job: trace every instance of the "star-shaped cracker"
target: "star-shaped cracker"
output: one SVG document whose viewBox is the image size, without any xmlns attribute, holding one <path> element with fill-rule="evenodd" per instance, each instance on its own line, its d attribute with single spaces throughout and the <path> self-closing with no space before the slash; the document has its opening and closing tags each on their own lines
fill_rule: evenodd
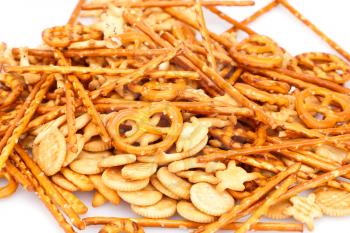
<svg viewBox="0 0 350 233">
<path fill-rule="evenodd" d="M 219 191 L 223 191 L 227 189 L 230 189 L 236 191 L 244 191 L 245 187 L 244 184 L 245 182 L 253 180 L 259 177 L 256 173 L 247 173 L 243 168 L 239 167 L 237 167 L 235 161 L 230 161 L 228 165 L 226 170 L 222 171 L 218 171 L 216 172 L 216 176 L 220 181 L 220 183 L 215 188 Z"/>
<path fill-rule="evenodd" d="M 285 210 L 285 214 L 291 216 L 298 221 L 299 221 L 306 224 L 307 228 L 311 231 L 313 230 L 314 226 L 314 219 L 322 216 L 322 212 L 320 207 L 315 203 L 315 198 L 316 198 L 315 194 L 311 193 L 308 197 L 304 197 L 296 196 L 291 198 L 290 200 L 293 205 Z"/>
</svg>

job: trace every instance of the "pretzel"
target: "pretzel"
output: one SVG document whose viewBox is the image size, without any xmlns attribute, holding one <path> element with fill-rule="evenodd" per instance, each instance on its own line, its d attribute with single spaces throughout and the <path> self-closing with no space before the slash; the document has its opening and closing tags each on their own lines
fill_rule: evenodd
<svg viewBox="0 0 350 233">
<path fill-rule="evenodd" d="M 300 73 L 304 73 L 314 75 L 322 79 L 325 79 L 342 85 L 343 84 L 350 79 L 350 67 L 341 59 L 334 55 L 323 53 L 304 53 L 299 55 L 289 61 L 288 68 Z"/>
<path fill-rule="evenodd" d="M 21 173 L 11 161 L 7 161 L 6 166 L 6 172 L 12 177 L 20 184 L 21 184 L 24 189 L 28 191 L 33 191 L 33 186 L 26 176 L 24 175 L 26 174 Z"/>
<path fill-rule="evenodd" d="M 45 81 L 42 84 L 40 88 L 37 92 L 34 98 L 30 103 L 28 107 L 24 113 L 23 112 L 24 117 L 19 120 L 18 123 L 13 129 L 9 128 L 9 133 L 11 133 L 11 135 L 9 134 L 8 138 L 4 137 L 4 141 L 5 145 L 2 148 L 0 156 L 0 170 L 4 167 L 7 160 L 13 150 L 15 145 L 26 128 L 28 124 L 35 112 L 37 108 L 43 99 L 50 86 L 53 81 L 53 75 L 46 77 Z M 19 117 L 21 117 L 20 114 Z"/>
<path fill-rule="evenodd" d="M 155 1 L 143 2 L 133 2 L 129 4 L 128 3 L 128 7 L 138 7 L 142 8 L 153 7 L 172 7 L 187 6 L 187 7 L 195 5 L 195 1 L 184 1 L 178 0 L 169 2 L 159 1 L 153 0 Z M 203 1 L 203 5 L 208 6 L 218 6 L 216 5 L 225 6 L 249 6 L 254 4 L 254 2 L 252 1 L 231 1 L 227 0 L 225 1 L 221 1 L 205 0 L 207 1 Z M 103 9 L 107 8 L 107 5 L 102 3 L 103 4 L 87 4 L 83 5 L 82 9 L 85 10 L 94 10 Z M 123 7 L 125 3 L 114 1 L 112 4 L 115 6 L 119 7 Z"/>
<path fill-rule="evenodd" d="M 269 80 L 269 79 L 259 75 L 254 75 L 247 72 L 244 72 L 240 77 L 244 82 L 256 88 L 273 93 L 288 94 L 291 88 L 289 84 L 284 82 L 272 80 Z"/>
<path fill-rule="evenodd" d="M 234 47 L 230 51 L 233 57 L 240 63 L 244 65 L 261 68 L 272 68 L 281 67 L 283 58 L 283 53 L 276 43 L 269 38 L 265 36 L 256 35 L 252 35 L 241 42 Z"/>
<path fill-rule="evenodd" d="M 296 104 L 296 109 L 299 115 L 299 116 L 306 125 L 311 128 L 326 128 L 333 127 L 337 122 L 347 120 L 349 117 L 350 111 L 347 102 L 347 96 L 337 93 L 333 93 L 321 88 L 310 88 L 304 90 L 297 95 Z M 318 120 L 314 114 L 319 113 L 323 115 L 323 119 Z M 312 101 L 312 97 L 317 99 L 317 97 L 322 98 L 312 102 L 312 104 L 307 102 L 308 98 Z M 333 104 L 338 104 L 336 105 L 341 109 L 332 111 Z"/>
<path fill-rule="evenodd" d="M 128 219 L 134 222 L 143 227 L 152 227 L 175 228 L 185 228 L 192 229 L 197 228 L 203 224 L 201 223 L 197 223 L 189 221 L 181 220 L 159 219 L 151 219 L 133 218 Z M 291 223 L 276 223 L 260 222 L 252 225 L 252 230 L 261 231 L 302 231 L 303 226 L 301 224 Z M 125 218 L 103 217 L 90 217 L 84 219 L 84 220 L 88 226 L 93 225 L 100 225 L 113 224 L 114 221 L 119 221 Z M 243 223 L 232 223 L 227 225 L 222 229 L 229 230 L 237 230 Z"/>
<path fill-rule="evenodd" d="M 6 179 L 7 180 L 7 184 L 6 186 L 0 187 L 0 198 L 5 198 L 10 196 L 15 192 L 16 192 L 18 185 L 17 183 L 9 173 L 2 171 L 0 173 L 0 178 Z"/>
<path fill-rule="evenodd" d="M 42 175 L 42 171 L 41 170 L 35 163 L 27 153 L 21 146 L 17 145 L 16 144 L 15 149 L 15 150 L 26 165 L 29 168 L 33 175 L 38 181 L 49 197 L 57 203 L 65 214 L 68 216 L 74 226 L 75 226 L 79 229 L 84 229 L 86 225 L 82 221 L 78 215 L 67 202 L 62 196 L 55 188 L 51 182 L 47 177 Z"/>
<path fill-rule="evenodd" d="M 323 40 L 327 43 L 340 54 L 344 57 L 349 61 L 350 61 L 350 55 L 335 42 L 319 29 L 310 21 L 306 18 L 300 13 L 292 6 L 285 0 L 276 0 L 281 4 L 296 17 L 303 23 L 319 36 Z"/>
<path fill-rule="evenodd" d="M 33 173 L 16 153 L 13 153 L 11 156 L 17 167 L 19 167 L 20 171 L 25 175 L 33 187 L 37 196 L 39 197 L 44 204 L 54 217 L 56 220 L 66 233 L 73 233 L 75 232 L 71 225 L 67 223 L 66 219 L 64 217 L 57 206 L 56 205 L 48 195 L 43 188 L 34 177 Z"/>
<path fill-rule="evenodd" d="M 43 40 L 49 45 L 56 48 L 63 48 L 68 47 L 71 43 L 81 41 L 85 41 L 91 39 L 101 39 L 102 35 L 100 31 L 95 30 L 89 27 L 81 25 L 67 25 L 65 26 L 59 26 L 51 28 L 49 28 L 43 31 L 42 36 Z"/>
<path fill-rule="evenodd" d="M 170 104 L 154 103 L 148 107 L 140 109 L 136 111 L 132 110 L 125 110 L 121 111 L 109 120 L 108 125 L 107 123 L 108 130 L 113 140 L 114 145 L 121 151 L 138 155 L 150 155 L 159 151 L 166 151 L 175 141 L 180 133 L 183 120 L 181 114 L 177 108 Z M 150 133 L 160 135 L 164 135 L 161 142 L 145 146 L 134 146 L 132 145 L 136 140 L 147 132 Z M 169 127 L 161 127 L 153 125 L 150 121 L 151 117 L 160 112 L 170 120 Z M 126 132 L 122 133 L 120 128 L 129 120 L 135 122 L 137 126 L 137 131 L 130 135 Z"/>
<path fill-rule="evenodd" d="M 19 78 L 13 75 L 9 74 L 0 74 L 0 81 L 3 85 L 4 84 L 11 89 L 11 92 L 2 93 L 0 97 L 0 108 L 3 108 L 8 106 L 14 103 L 21 94 L 23 90 L 24 89 L 23 84 Z"/>
</svg>

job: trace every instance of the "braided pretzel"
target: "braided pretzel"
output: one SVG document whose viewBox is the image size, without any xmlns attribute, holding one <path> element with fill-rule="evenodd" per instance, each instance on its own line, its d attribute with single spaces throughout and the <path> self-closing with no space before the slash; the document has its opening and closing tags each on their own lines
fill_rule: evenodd
<svg viewBox="0 0 350 233">
<path fill-rule="evenodd" d="M 0 188 L 0 199 L 3 198 L 10 196 L 15 192 L 18 186 L 17 182 L 9 175 L 9 173 L 3 171 L 1 172 L 0 173 L 0 178 L 5 178 L 7 180 L 8 184 L 5 186 Z"/>
<path fill-rule="evenodd" d="M 149 101 L 155 101 L 153 102 L 165 100 L 168 101 L 175 99 L 185 88 L 186 87 L 186 83 L 184 79 L 177 79 L 173 82 L 175 83 L 167 82 L 165 83 L 152 80 L 147 82 L 142 85 L 137 84 L 133 83 L 129 84 L 128 86 L 131 91 L 138 93 L 140 93 L 142 97 L 142 99 Z"/>
<path fill-rule="evenodd" d="M 43 40 L 49 45 L 53 47 L 62 48 L 68 47 L 71 43 L 81 41 L 85 41 L 91 39 L 96 39 L 94 40 L 102 39 L 102 33 L 89 27 L 81 25 L 68 25 L 64 26 L 60 26 L 49 28 L 43 31 L 42 36 Z"/>
<path fill-rule="evenodd" d="M 344 121 L 350 119 L 350 109 L 348 104 L 349 102 L 348 96 L 337 93 L 331 92 L 325 89 L 319 88 L 309 88 L 304 90 L 297 95 L 296 102 L 296 109 L 300 118 L 308 127 L 313 128 L 326 128 L 333 127 L 337 122 Z M 315 118 L 318 117 L 317 113 L 318 113 L 323 115 L 323 119 L 319 119 Z"/>
<path fill-rule="evenodd" d="M 240 63 L 244 65 L 261 68 L 272 68 L 281 67 L 283 60 L 283 52 L 281 48 L 273 41 L 269 37 L 257 35 L 251 35 L 250 37 L 242 41 L 235 46 L 230 51 L 233 57 Z"/>
<path fill-rule="evenodd" d="M 154 103 L 148 107 L 137 110 L 122 110 L 109 120 L 107 127 L 117 149 L 129 153 L 140 155 L 150 155 L 160 151 L 165 151 L 170 148 L 180 134 L 183 121 L 181 113 L 178 108 L 170 104 L 160 103 Z M 163 136 L 163 140 L 154 144 L 143 146 L 134 145 L 137 140 L 146 133 L 149 133 Z M 162 127 L 152 124 L 152 117 L 158 113 L 164 115 L 170 120 L 170 127 Z M 132 129 L 122 133 L 123 128 L 127 127 L 128 122 L 135 122 L 137 128 L 135 131 Z M 130 131 L 134 131 L 131 134 Z"/>
<path fill-rule="evenodd" d="M 295 71 L 300 73 L 304 73 L 317 76 L 318 77 L 324 79 L 341 84 L 345 83 L 346 81 L 350 80 L 350 66 L 346 64 L 343 60 L 336 56 L 331 54 L 323 53 L 316 53 L 310 52 L 312 53 L 304 53 L 299 55 L 294 58 L 296 59 L 291 59 L 288 65 L 288 68 Z"/>
<path fill-rule="evenodd" d="M 1 90 L 0 95 L 0 107 L 5 107 L 10 105 L 16 101 L 23 91 L 23 84 L 20 80 L 19 78 L 9 74 L 1 74 L 0 77 L 0 82 L 11 89 L 12 90 L 8 92 L 8 91 Z"/>
</svg>

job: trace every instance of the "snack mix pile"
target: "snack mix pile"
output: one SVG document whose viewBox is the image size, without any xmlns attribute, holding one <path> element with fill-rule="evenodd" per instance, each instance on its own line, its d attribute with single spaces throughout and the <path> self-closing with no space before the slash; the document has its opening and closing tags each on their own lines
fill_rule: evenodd
<svg viewBox="0 0 350 233">
<path fill-rule="evenodd" d="M 285 0 L 275 0 L 246 19 L 239 22 L 220 11 L 216 6 L 250 7 L 254 1 L 173 0 L 123 1 L 96 0 L 87 2 L 80 0 L 66 25 L 49 28 L 42 32 L 43 44 L 37 48 L 9 48 L 4 42 L 0 46 L 0 152 L 0 177 L 8 181 L 6 186 L 0 188 L 0 198 L 11 196 L 20 184 L 25 190 L 35 192 L 65 232 L 70 233 L 85 229 L 90 225 L 102 225 L 101 233 L 114 232 L 142 233 L 145 227 L 193 229 L 195 233 L 211 233 L 224 228 L 239 233 L 250 231 L 303 231 L 303 224 L 311 231 L 314 227 L 314 220 L 323 216 L 350 216 L 350 136 L 350 90 L 343 86 L 350 78 L 350 55 L 304 17 Z M 259 34 L 249 28 L 248 24 L 277 6 L 283 6 L 320 36 L 344 58 L 322 53 L 311 52 L 293 56 L 268 37 Z M 140 218 L 94 217 L 80 218 L 88 212 L 87 206 L 75 195 L 77 191 L 93 194 L 92 206 L 96 208 L 108 202 L 117 206 L 123 199 Z M 203 14 L 204 7 L 233 25 L 221 35 L 208 30 Z M 245 36 L 243 40 L 236 39 L 239 33 Z M 183 218 L 171 219 L 176 214 Z M 271 222 L 259 220 L 267 217 Z"/>
</svg>

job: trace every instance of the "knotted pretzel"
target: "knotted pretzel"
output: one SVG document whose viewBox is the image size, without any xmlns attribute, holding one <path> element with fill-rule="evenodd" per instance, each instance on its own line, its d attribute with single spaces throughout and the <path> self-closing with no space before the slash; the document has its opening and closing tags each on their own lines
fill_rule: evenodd
<svg viewBox="0 0 350 233">
<path fill-rule="evenodd" d="M 150 155 L 157 152 L 165 151 L 173 145 L 180 133 L 183 121 L 181 113 L 176 107 L 171 104 L 155 103 L 148 107 L 137 110 L 123 110 L 113 116 L 108 122 L 107 126 L 110 134 L 116 147 L 117 148 L 122 151 L 138 155 Z M 147 133 L 155 134 L 162 136 L 162 140 L 153 144 L 144 146 L 135 145 L 137 139 Z M 169 120 L 169 126 L 163 127 L 152 124 L 151 120 L 153 115 L 157 114 L 160 113 Z M 125 129 L 130 121 L 135 123 L 136 129 L 126 130 Z"/>
<path fill-rule="evenodd" d="M 3 178 L 7 180 L 8 184 L 6 186 L 0 187 L 0 199 L 3 198 L 10 196 L 16 191 L 18 185 L 16 181 L 11 177 L 9 173 L 2 171 L 0 173 L 0 178 Z"/>
</svg>

